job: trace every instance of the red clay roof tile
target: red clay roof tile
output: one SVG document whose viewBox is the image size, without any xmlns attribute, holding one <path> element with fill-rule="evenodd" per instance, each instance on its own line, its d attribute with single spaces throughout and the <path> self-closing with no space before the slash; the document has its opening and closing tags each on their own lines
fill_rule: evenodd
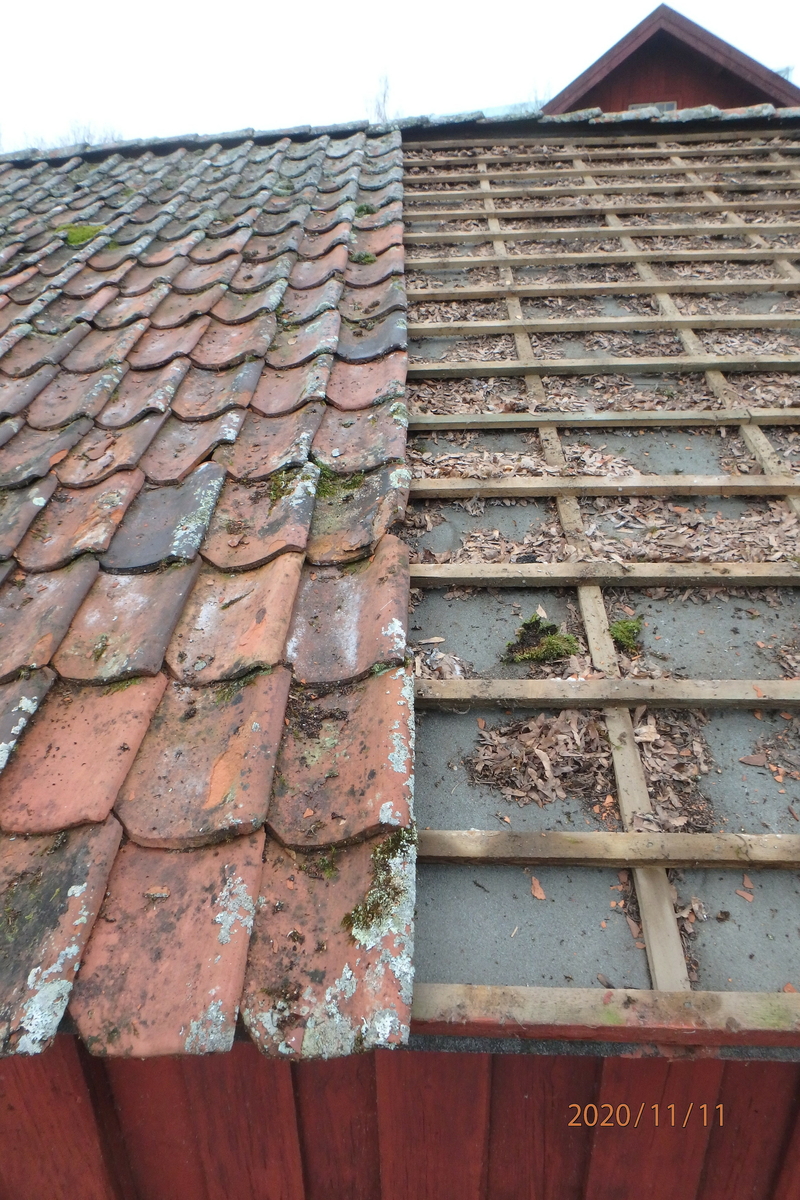
<svg viewBox="0 0 800 1200">
<path fill-rule="evenodd" d="M 254 235 L 248 243 L 243 253 L 245 263 L 252 264 L 263 263 L 274 259 L 291 252 L 296 252 L 303 238 L 303 231 L 301 226 L 292 224 L 281 233 L 273 236 Z"/>
<path fill-rule="evenodd" d="M 345 289 L 340 306 L 340 311 L 344 319 L 350 321 L 372 320 L 379 319 L 396 310 L 406 311 L 407 304 L 404 280 L 399 276 L 393 276 L 374 287 L 362 288 L 349 287 Z"/>
<path fill-rule="evenodd" d="M 243 573 L 223 573 L 210 566 L 204 566 L 168 647 L 166 661 L 173 675 L 183 683 L 200 684 L 236 678 L 256 669 L 274 666 L 283 660 L 286 637 L 300 578 L 302 559 L 300 554 L 284 553 L 265 565 Z"/>
<path fill-rule="evenodd" d="M 179 257 L 172 259 L 169 263 L 162 266 L 145 267 L 140 265 L 132 265 L 132 269 L 125 274 L 121 282 L 121 292 L 123 296 L 132 296 L 145 294 L 160 282 L 168 283 L 173 282 L 183 277 L 184 270 L 198 270 L 187 266 L 188 259 Z"/>
<path fill-rule="evenodd" d="M 208 237 L 202 242 L 195 246 L 189 253 L 190 260 L 199 264 L 205 264 L 217 262 L 230 255 L 241 253 L 250 241 L 253 231 L 247 227 L 242 227 L 226 236 Z"/>
<path fill-rule="evenodd" d="M 62 362 L 66 370 L 83 373 L 96 371 L 109 364 L 122 362 L 128 357 L 133 364 L 135 352 L 131 353 L 146 333 L 150 321 L 140 320 L 126 327 L 107 331 L 93 330 L 82 341 Z"/>
<path fill-rule="evenodd" d="M 166 290 L 157 310 L 152 317 L 152 327 L 156 329 L 171 329 L 182 325 L 193 317 L 206 315 L 225 294 L 225 287 L 221 284 L 217 284 L 199 293 L 183 294 Z"/>
<path fill-rule="evenodd" d="M 262 483 L 250 483 L 228 480 L 224 486 L 201 551 L 204 558 L 222 571 L 244 571 L 262 565 L 285 551 L 304 552 L 314 506 L 318 469 L 309 463 L 301 470 L 286 474 L 283 478 Z"/>
<path fill-rule="evenodd" d="M 235 442 L 245 416 L 242 410 L 234 410 L 207 421 L 189 422 L 170 417 L 161 429 L 140 461 L 140 465 L 150 483 L 167 485 L 181 482 L 191 471 L 207 458 L 218 445 Z"/>
<path fill-rule="evenodd" d="M 316 462 L 338 474 L 346 475 L 372 470 L 386 463 L 404 458 L 408 420 L 407 410 L 402 402 L 394 401 L 355 413 L 343 413 L 328 406 L 312 445 L 311 455 Z"/>
<path fill-rule="evenodd" d="M 129 275 L 133 273 L 134 259 L 129 259 L 114 270 L 98 272 L 87 266 L 65 283 L 63 289 L 67 296 L 82 298 L 94 295 L 99 291 L 112 284 L 120 284 L 124 279 L 127 283 Z"/>
<path fill-rule="evenodd" d="M 340 222 L 325 232 L 312 235 L 306 234 L 299 245 L 298 252 L 303 259 L 316 259 L 326 254 L 334 247 L 338 245 L 350 246 L 352 241 L 351 224 L 349 220 Z"/>
<path fill-rule="evenodd" d="M 154 678 L 136 680 L 124 689 L 87 687 L 78 689 L 59 683 L 49 692 L 0 779 L 0 828 L 7 833 L 45 834 L 87 823 L 104 821 L 108 816 L 166 686 L 166 677 L 160 674 Z"/>
<path fill-rule="evenodd" d="M 240 294 L 232 291 L 227 291 L 215 304 L 212 310 L 212 315 L 226 324 L 240 324 L 260 314 L 274 312 L 281 303 L 286 287 L 286 280 L 282 278 L 259 291 Z"/>
<path fill-rule="evenodd" d="M 46 385 L 57 375 L 59 369 L 57 365 L 45 365 L 33 374 L 21 379 L 9 379 L 0 375 L 0 418 L 17 414 L 23 411 Z"/>
<path fill-rule="evenodd" d="M 96 319 L 98 313 L 115 300 L 118 294 L 118 289 L 113 287 L 104 287 L 88 298 L 73 298 L 63 295 L 49 304 L 42 312 L 33 319 L 34 326 L 38 331 L 51 334 L 63 333 L 77 321 L 91 322 Z M 148 314 L 138 312 L 136 316 Z"/>
<path fill-rule="evenodd" d="M 47 430 L 59 428 L 82 416 L 93 417 L 98 415 L 115 391 L 127 371 L 127 364 L 118 364 L 108 369 L 89 373 L 76 374 L 62 370 L 39 394 L 31 406 L 27 418 L 29 424 L 33 429 Z"/>
<path fill-rule="evenodd" d="M 393 399 L 399 399 L 404 396 L 408 359 L 407 353 L 403 351 L 390 354 L 374 362 L 354 364 L 346 363 L 339 359 L 335 360 L 327 388 L 327 399 L 334 406 L 345 411 L 356 411 Z"/>
<path fill-rule="evenodd" d="M 60 462 L 91 426 L 89 418 L 80 418 L 68 426 L 56 431 L 38 431 L 26 426 L 8 443 L 0 449 L 0 487 L 14 488 L 23 486 L 46 475 L 52 466 Z"/>
<path fill-rule="evenodd" d="M 387 466 L 363 476 L 338 477 L 327 482 L 324 494 L 318 494 L 306 549 L 308 561 L 318 564 L 344 563 L 354 561 L 372 552 L 378 541 L 389 528 L 403 518 L 408 499 L 410 472 L 402 466 Z"/>
<path fill-rule="evenodd" d="M 379 256 L 391 247 L 402 246 L 404 229 L 402 221 L 396 221 L 371 230 L 358 230 L 353 234 L 351 255 L 372 255 Z"/>
<path fill-rule="evenodd" d="M 276 369 L 283 370 L 298 366 L 321 354 L 332 354 L 337 350 L 341 320 L 338 310 L 325 312 L 318 318 L 306 324 L 286 327 L 279 332 L 267 356 L 267 364 Z"/>
<path fill-rule="evenodd" d="M 123 827 L 112 817 L 105 822 L 50 836 L 24 838 L 0 836 L 0 890 L 14 915 L 6 932 L 0 986 L 0 1053 L 36 1054 L 47 1048 L 54 1038 L 67 1005 L 81 957 L 104 896 L 106 884 L 120 841 Z"/>
<path fill-rule="evenodd" d="M 258 382 L 263 363 L 259 358 L 221 372 L 214 372 L 192 367 L 179 389 L 172 406 L 174 413 L 184 421 L 208 420 L 232 408 L 247 408 Z"/>
<path fill-rule="evenodd" d="M 166 413 L 169 409 L 177 389 L 190 367 L 189 359 L 177 358 L 158 371 L 131 371 L 125 376 L 116 392 L 97 419 L 99 425 L 111 429 L 123 427 L 139 420 L 148 413 Z"/>
<path fill-rule="evenodd" d="M 407 325 L 405 311 L 393 311 L 375 324 L 369 322 L 352 324 L 347 322 L 342 323 L 337 353 L 340 358 L 346 361 L 360 363 L 383 357 L 389 353 L 407 349 Z"/>
<path fill-rule="evenodd" d="M 70 1012 L 91 1053 L 102 1055 L 145 1057 L 226 1051 L 232 1047 L 249 940 L 258 892 L 264 836 L 262 832 L 188 853 L 140 847 L 130 842 L 119 851 L 109 879 L 106 899 L 88 945 L 70 1005 Z"/>
<path fill-rule="evenodd" d="M 359 230 L 365 230 L 376 229 L 396 221 L 402 221 L 403 206 L 401 201 L 397 200 L 391 202 L 380 208 L 375 212 L 365 212 L 354 219 L 354 229 Z"/>
<path fill-rule="evenodd" d="M 11 555 L 21 540 L 31 523 L 51 497 L 57 486 L 56 475 L 50 474 L 40 481 L 25 488 L 20 488 L 3 492 L 0 496 L 0 558 L 6 558 Z"/>
<path fill-rule="evenodd" d="M 210 318 L 202 316 L 175 329 L 170 328 L 165 330 L 150 328 L 137 347 L 127 356 L 131 366 L 137 369 L 150 369 L 163 366 L 177 357 L 189 355 L 205 333 L 210 323 Z"/>
<path fill-rule="evenodd" d="M 96 427 L 90 430 L 58 466 L 57 475 L 63 485 L 76 487 L 86 487 L 104 480 L 119 470 L 130 469 L 134 467 L 166 418 L 166 414 L 157 412 L 135 423 L 114 431 Z"/>
<path fill-rule="evenodd" d="M 294 254 L 286 254 L 276 259 L 260 263 L 243 263 L 231 277 L 230 284 L 232 291 L 240 293 L 248 293 L 260 291 L 274 284 L 278 281 L 288 279 L 292 271 L 295 260 Z"/>
<path fill-rule="evenodd" d="M 144 483 L 144 474 L 139 470 L 118 473 L 95 487 L 72 491 L 65 489 L 58 492 L 36 518 L 15 552 L 16 559 L 26 571 L 38 572 L 58 569 L 83 553 L 100 553 L 106 550 L 128 507 Z"/>
<path fill-rule="evenodd" d="M 284 325 L 296 325 L 311 320 L 326 311 L 337 309 L 342 296 L 343 284 L 341 280 L 335 277 L 316 288 L 298 290 L 294 288 L 287 288 L 282 298 L 281 311 L 281 320 Z"/>
<path fill-rule="evenodd" d="M 151 242 L 147 249 L 139 255 L 139 261 L 145 266 L 162 266 L 179 256 L 188 256 L 191 251 L 205 235 L 200 231 L 195 231 L 176 241 L 164 241 L 158 238 Z"/>
<path fill-rule="evenodd" d="M 373 262 L 359 263 L 350 258 L 345 274 L 345 281 L 347 285 L 358 287 L 369 287 L 377 284 L 393 275 L 402 275 L 404 271 L 404 257 L 403 248 L 394 246 L 388 249 Z"/>
<path fill-rule="evenodd" d="M 352 224 L 355 217 L 355 204 L 351 201 L 347 201 L 337 208 L 330 211 L 321 210 L 311 211 L 304 221 L 305 232 L 313 236 L 326 233 L 341 222 Z"/>
<path fill-rule="evenodd" d="M 47 667 L 19 677 L 11 682 L 0 686 L 0 771 L 4 770 L 14 749 L 30 718 L 37 710 L 56 678 L 55 673 Z"/>
<path fill-rule="evenodd" d="M 132 322 L 151 316 L 161 303 L 171 293 L 168 283 L 161 282 L 156 284 L 148 291 L 130 296 L 120 296 L 112 300 L 94 319 L 94 325 L 100 330 L 112 330 L 124 327 Z"/>
<path fill-rule="evenodd" d="M 7 353 L 0 358 L 0 371 L 13 378 L 18 378 L 30 375 L 43 365 L 60 363 L 90 332 L 89 326 L 80 323 L 63 334 L 54 336 L 32 332 L 25 336 Z"/>
<path fill-rule="evenodd" d="M 290 672 L 280 667 L 270 674 L 256 673 L 232 685 L 228 683 L 193 689 L 170 682 L 117 800 L 115 810 L 131 839 L 140 845 L 184 849 L 205 845 L 259 830 L 264 825 L 290 681 Z"/>
<path fill-rule="evenodd" d="M 287 415 L 278 417 L 264 417 L 253 411 L 248 413 L 243 427 L 233 447 L 221 447 L 214 452 L 214 460 L 223 466 L 234 479 L 254 481 L 266 479 L 277 471 L 302 465 L 307 461 L 312 441 L 322 419 L 324 406 L 318 403 L 311 403 Z"/>
<path fill-rule="evenodd" d="M 332 355 L 320 355 L 301 367 L 281 371 L 265 366 L 251 404 L 252 409 L 266 416 L 277 416 L 289 413 L 312 400 L 324 400 L 326 388 L 333 362 Z"/>
<path fill-rule="evenodd" d="M 277 318 L 271 313 L 266 313 L 241 324 L 228 325 L 211 318 L 210 325 L 202 338 L 191 352 L 190 357 L 195 366 L 210 370 L 219 370 L 237 365 L 251 358 L 263 358 L 273 340 L 277 326 Z"/>
<path fill-rule="evenodd" d="M 344 245 L 338 245 L 321 257 L 313 260 L 297 260 L 289 276 L 289 283 L 291 287 L 301 289 L 317 287 L 336 274 L 344 275 L 348 262 L 348 248 Z"/>
<path fill-rule="evenodd" d="M 255 220 L 253 228 L 257 234 L 273 237 L 282 233 L 293 225 L 303 225 L 310 211 L 310 206 L 305 203 L 296 203 L 284 212 L 264 212 Z"/>
</svg>

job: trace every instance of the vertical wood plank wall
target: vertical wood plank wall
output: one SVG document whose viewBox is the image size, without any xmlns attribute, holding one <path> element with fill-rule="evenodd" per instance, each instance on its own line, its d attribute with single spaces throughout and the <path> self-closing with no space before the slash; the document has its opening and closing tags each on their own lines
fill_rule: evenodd
<svg viewBox="0 0 800 1200">
<path fill-rule="evenodd" d="M 630 1195 L 655 1200 L 800 1200 L 800 1063 L 577 1056 L 504 1055 L 426 1052 L 382 1052 L 337 1061 L 291 1065 L 262 1058 L 254 1046 L 242 1041 L 227 1055 L 145 1061 L 89 1059 L 75 1039 L 62 1035 L 43 1057 L 0 1060 L 0 1200 L 325 1200 L 616 1200 Z M 634 1115 L 643 1102 L 650 1117 L 635 1128 L 570 1126 L 570 1104 L 629 1106 Z M 697 1117 L 702 1104 L 724 1104 L 724 1127 L 681 1121 L 690 1103 Z M 660 1126 L 655 1129 L 649 1105 L 660 1105 Z M 669 1124 L 667 1105 L 675 1103 L 676 1127 Z"/>
</svg>

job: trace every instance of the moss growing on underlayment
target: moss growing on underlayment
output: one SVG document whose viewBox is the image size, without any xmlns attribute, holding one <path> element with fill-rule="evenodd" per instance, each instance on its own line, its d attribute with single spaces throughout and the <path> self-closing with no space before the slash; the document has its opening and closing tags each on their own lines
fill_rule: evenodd
<svg viewBox="0 0 800 1200">
<path fill-rule="evenodd" d="M 617 620 L 609 625 L 610 632 L 615 645 L 620 649 L 630 653 L 635 653 L 639 647 L 639 637 L 644 619 L 640 616 L 634 618 Z"/>
<path fill-rule="evenodd" d="M 572 635 L 564 633 L 554 624 L 534 615 L 523 623 L 517 631 L 517 641 L 508 644 L 502 661 L 510 663 L 557 661 L 578 653 L 580 648 L 576 638 Z"/>
</svg>

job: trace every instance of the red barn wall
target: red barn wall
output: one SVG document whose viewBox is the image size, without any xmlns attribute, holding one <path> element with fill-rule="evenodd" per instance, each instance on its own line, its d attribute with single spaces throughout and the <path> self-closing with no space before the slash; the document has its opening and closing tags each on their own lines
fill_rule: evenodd
<svg viewBox="0 0 800 1200">
<path fill-rule="evenodd" d="M 42 1057 L 0 1060 L 0 1200 L 344 1200 L 612 1200 L 639 1195 L 651 1200 L 783 1200 L 800 1199 L 800 1064 L 791 1062 L 505 1054 L 413 1051 L 382 1052 L 327 1062 L 295 1064 L 264 1059 L 251 1043 L 239 1042 L 228 1055 L 142 1061 L 91 1059 L 77 1040 L 65 1034 Z M 569 1125 L 576 1105 L 597 1104 L 601 1117 L 623 1105 L 646 1114 L 639 1127 Z M 703 1126 L 699 1106 L 723 1104 L 724 1126 Z M 660 1104 L 660 1127 L 655 1128 L 649 1105 Z M 677 1116 L 673 1128 L 666 1111 L 673 1102 Z"/>
<path fill-rule="evenodd" d="M 606 112 L 624 111 L 632 104 L 652 101 L 676 101 L 678 109 L 710 104 L 724 109 L 774 101 L 772 97 L 687 47 L 672 36 L 662 31 L 610 72 L 607 77 L 570 105 L 572 109 L 598 106 Z"/>
</svg>

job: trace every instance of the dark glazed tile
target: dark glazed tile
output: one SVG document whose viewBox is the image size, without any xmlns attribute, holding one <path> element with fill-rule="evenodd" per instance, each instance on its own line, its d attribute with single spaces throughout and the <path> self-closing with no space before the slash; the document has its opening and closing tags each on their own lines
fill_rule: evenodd
<svg viewBox="0 0 800 1200">
<path fill-rule="evenodd" d="M 289 277 L 289 283 L 291 287 L 299 289 L 316 288 L 335 275 L 345 275 L 348 263 L 348 246 L 340 245 L 335 247 L 327 254 L 318 259 L 297 261 L 294 266 Z"/>
<path fill-rule="evenodd" d="M 330 355 L 320 355 L 301 367 L 281 371 L 268 367 L 264 368 L 251 404 L 253 410 L 267 416 L 278 416 L 292 412 L 312 400 L 324 400 L 326 388 L 333 361 Z"/>
<path fill-rule="evenodd" d="M 263 483 L 246 483 L 228 480 L 224 486 L 201 551 L 204 558 L 222 571 L 244 571 L 262 565 L 285 551 L 302 552 L 305 548 L 314 504 L 318 469 L 310 462 L 298 472 L 275 476 Z"/>
<path fill-rule="evenodd" d="M 92 425 L 88 418 L 80 418 L 71 425 L 55 432 L 44 432 L 25 427 L 0 450 L 0 487 L 21 487 L 47 475 L 51 467 L 61 461 Z"/>
<path fill-rule="evenodd" d="M 229 290 L 213 307 L 212 315 L 226 324 L 240 324 L 264 313 L 273 313 L 281 303 L 287 284 L 286 279 L 281 279 L 259 291 L 240 294 Z"/>
<path fill-rule="evenodd" d="M 325 312 L 315 320 L 303 325 L 292 326 L 282 329 L 276 337 L 274 343 L 267 356 L 268 365 L 279 370 L 283 370 L 298 366 L 321 354 L 335 354 L 338 345 L 341 320 L 337 310 Z"/>
<path fill-rule="evenodd" d="M 243 227 L 225 236 L 207 238 L 192 249 L 188 255 L 191 261 L 200 264 L 216 263 L 229 256 L 241 253 L 251 239 L 252 233 L 251 228 Z"/>
<path fill-rule="evenodd" d="M 144 1058 L 229 1051 L 233 1043 L 248 946 L 258 892 L 264 836 L 259 833 L 188 853 L 147 848 L 129 842 L 119 851 L 111 873 L 103 916 L 95 925 L 74 990 L 70 1010 L 81 1037 L 95 1055 Z"/>
<path fill-rule="evenodd" d="M 25 838 L 0 836 L 0 892 L 15 915 L 5 931 L 2 966 L 0 970 L 0 1053 L 39 1054 L 52 1043 L 66 1008 L 83 952 L 104 897 L 106 884 L 121 838 L 122 826 L 112 817 L 107 822 L 49 836 Z"/>
<path fill-rule="evenodd" d="M 169 292 L 152 317 L 152 326 L 156 329 L 171 329 L 182 325 L 190 319 L 207 314 L 225 294 L 224 285 L 218 284 L 202 292 L 190 294 Z"/>
<path fill-rule="evenodd" d="M 183 258 L 176 258 L 164 266 L 145 267 L 137 264 L 126 274 L 121 284 L 121 291 L 123 296 L 135 296 L 144 294 L 159 283 L 169 283 L 180 277 L 187 268 L 188 259 Z"/>
<path fill-rule="evenodd" d="M 387 402 L 386 404 L 356 413 L 343 413 L 331 407 L 327 408 L 312 445 L 311 456 L 320 465 L 338 474 L 346 475 L 373 470 L 393 460 L 403 459 L 405 452 L 408 417 L 406 407 L 402 402 Z"/>
<path fill-rule="evenodd" d="M 286 254 L 276 259 L 262 263 L 247 263 L 242 265 L 233 276 L 230 285 L 233 292 L 240 293 L 260 292 L 280 281 L 288 279 L 292 271 L 295 260 L 295 255 Z"/>
<path fill-rule="evenodd" d="M 316 259 L 326 254 L 336 246 L 341 245 L 350 246 L 352 238 L 350 221 L 342 221 L 326 232 L 311 236 L 307 234 L 303 238 L 298 251 L 301 257 L 305 259 Z"/>
<path fill-rule="evenodd" d="M 209 566 L 204 566 L 167 651 L 166 660 L 172 674 L 183 683 L 197 685 L 237 678 L 254 670 L 274 666 L 283 660 L 284 646 L 300 577 L 302 554 L 285 553 L 265 565 L 245 573 L 222 573 Z"/>
<path fill-rule="evenodd" d="M 28 724 L 30 719 L 40 706 L 56 678 L 55 674 L 51 669 L 46 668 L 17 679 L 0 687 L 0 771 L 4 770 Z"/>
<path fill-rule="evenodd" d="M 170 286 L 162 281 L 146 292 L 130 296 L 122 296 L 114 299 L 103 308 L 94 319 L 94 326 L 101 330 L 114 330 L 125 326 L 135 321 L 150 317 L 162 302 L 170 293 Z"/>
<path fill-rule="evenodd" d="M 101 482 L 118 471 L 134 468 L 166 418 L 164 414 L 156 413 L 115 432 L 96 427 L 87 434 L 57 468 L 58 480 L 66 486 L 82 488 Z"/>
<path fill-rule="evenodd" d="M 161 669 L 167 645 L 199 571 L 199 560 L 193 563 L 170 566 L 161 571 L 132 575 L 112 575 L 100 573 L 55 657 L 53 665 L 63 678 L 84 683 L 112 683 L 142 675 L 153 676 Z"/>
<path fill-rule="evenodd" d="M 357 363 L 365 362 L 384 357 L 391 352 L 407 350 L 407 325 L 405 311 L 394 311 L 375 324 L 370 321 L 357 324 L 342 323 L 337 354 L 342 360 Z"/>
<path fill-rule="evenodd" d="M 268 831 L 285 846 L 303 850 L 342 845 L 411 825 L 413 797 L 413 677 L 401 666 L 319 698 L 310 688 L 298 689 L 287 713 L 289 721 L 280 749 L 267 824 Z"/>
<path fill-rule="evenodd" d="M 355 322 L 367 320 L 372 321 L 382 318 L 394 311 L 405 311 L 408 305 L 403 277 L 391 276 L 388 280 L 369 288 L 359 288 L 349 287 L 345 290 L 340 306 L 341 315 L 346 320 Z"/>
<path fill-rule="evenodd" d="M 76 491 L 62 490 L 56 493 L 48 505 L 37 517 L 14 554 L 24 570 L 32 572 L 51 571 L 63 566 L 83 553 L 100 553 L 106 550 L 128 507 L 144 483 L 144 476 L 140 470 L 122 472 L 97 486 Z"/>
<path fill-rule="evenodd" d="M 388 466 L 365 475 L 341 476 L 326 479 L 324 488 L 319 488 L 307 546 L 308 561 L 321 564 L 344 563 L 355 560 L 371 553 L 383 534 L 405 515 L 411 474 L 406 468 Z"/>
<path fill-rule="evenodd" d="M 0 375 L 0 418 L 16 415 L 24 410 L 50 381 L 57 375 L 59 368 L 55 365 L 45 365 L 33 374 L 18 380 L 5 378 Z"/>
<path fill-rule="evenodd" d="M 149 413 L 163 414 L 169 410 L 177 389 L 190 367 L 189 359 L 177 358 L 159 371 L 129 371 L 122 381 L 118 389 L 97 419 L 99 425 L 109 429 L 115 429 L 127 426 Z"/>
<path fill-rule="evenodd" d="M 370 256 L 379 256 L 391 247 L 402 247 L 404 229 L 402 221 L 397 221 L 371 230 L 357 230 L 354 234 L 351 255 L 355 261 L 359 255 Z"/>
<path fill-rule="evenodd" d="M 376 663 L 400 665 L 404 660 L 409 587 L 408 550 L 395 536 L 387 535 L 380 542 L 373 557 L 347 568 L 305 566 L 285 654 L 300 681 L 312 684 L 347 682 L 365 677 Z"/>
<path fill-rule="evenodd" d="M 146 320 L 140 320 L 121 330 L 102 331 L 94 329 L 63 361 L 63 365 L 67 370 L 79 373 L 87 373 L 97 371 L 108 365 L 122 362 L 129 356 L 133 348 L 146 333 L 150 322 Z"/>
<path fill-rule="evenodd" d="M 272 841 L 268 842 L 241 1003 L 242 1017 L 252 1038 L 265 1054 L 284 1060 L 295 1058 L 332 1058 L 408 1040 L 413 978 L 413 917 L 415 897 L 415 858 L 413 836 L 399 830 L 389 837 L 349 847 L 337 854 L 331 867 L 330 856 L 298 855 L 296 859 Z M 377 900 L 383 888 L 389 888 L 392 904 Z"/>
<path fill-rule="evenodd" d="M 31 333 L 24 337 L 7 353 L 0 358 L 0 371 L 15 379 L 31 375 L 45 364 L 57 364 L 67 357 L 73 349 L 90 334 L 89 326 L 81 323 L 75 326 L 64 334 L 54 337 L 45 334 Z"/>
<path fill-rule="evenodd" d="M 75 614 L 93 583 L 98 571 L 97 561 L 87 555 L 59 571 L 25 577 L 20 571 L 0 588 L 0 682 L 8 682 L 20 669 L 46 666 L 65 635 Z"/>
<path fill-rule="evenodd" d="M 354 287 L 371 287 L 394 275 L 404 275 L 404 257 L 403 246 L 390 248 L 373 262 L 358 263 L 350 259 L 345 274 L 345 281 L 347 285 Z"/>
<path fill-rule="evenodd" d="M 80 688 L 58 683 L 48 695 L 0 780 L 0 827 L 7 833 L 48 834 L 90 822 L 102 822 L 107 818 L 159 702 L 167 680 L 161 674 L 153 679 L 137 680 L 125 689 Z"/>
<path fill-rule="evenodd" d="M 337 309 L 343 292 L 343 282 L 335 277 L 316 288 L 298 290 L 290 287 L 286 290 L 282 299 L 281 310 L 281 322 L 285 325 L 297 325 L 318 317 L 324 312 Z"/>
<path fill-rule="evenodd" d="M 101 560 L 104 569 L 116 572 L 147 571 L 174 560 L 193 559 L 204 537 L 224 480 L 224 470 L 215 463 L 203 463 L 177 487 L 149 489 L 141 493 L 130 510 L 109 551 Z"/>
<path fill-rule="evenodd" d="M 270 312 L 242 324 L 236 325 L 226 325 L 212 318 L 210 326 L 192 352 L 190 356 L 194 365 L 203 369 L 218 370 L 238 365 L 248 359 L 264 357 L 273 339 L 277 326 L 276 317 Z"/>
<path fill-rule="evenodd" d="M 241 410 L 229 412 L 211 420 L 196 422 L 186 422 L 170 416 L 140 461 L 140 465 L 150 483 L 167 485 L 181 482 L 191 471 L 206 459 L 217 446 L 235 441 L 246 415 Z"/>
<path fill-rule="evenodd" d="M 247 408 L 258 382 L 263 364 L 262 360 L 256 359 L 222 372 L 205 371 L 192 366 L 173 403 L 173 412 L 184 421 L 202 421 L 213 418 L 230 409 Z"/>
<path fill-rule="evenodd" d="M 269 802 L 273 774 L 291 676 L 283 667 L 271 673 L 255 673 L 232 687 L 230 683 L 195 689 L 170 682 L 116 803 L 115 810 L 129 837 L 139 845 L 178 849 L 198 847 L 255 832 L 263 826 Z"/>
<path fill-rule="evenodd" d="M 33 429 L 50 430 L 65 426 L 79 417 L 96 417 L 119 385 L 127 370 L 127 364 L 120 364 L 106 370 L 83 374 L 75 374 L 62 370 L 40 393 L 31 406 L 27 417 L 28 423 Z"/>
<path fill-rule="evenodd" d="M 107 286 L 121 283 L 135 267 L 134 260 L 129 259 L 114 270 L 108 271 L 96 271 L 86 266 L 63 286 L 64 294 L 71 297 L 90 297 Z"/>
<path fill-rule="evenodd" d="M 151 328 L 128 358 L 133 369 L 151 369 L 163 366 L 175 358 L 190 354 L 205 333 L 210 323 L 210 318 L 203 315 L 179 328 L 163 330 Z"/>
<path fill-rule="evenodd" d="M 327 401 L 343 411 L 357 411 L 393 399 L 399 399 L 404 396 L 408 361 L 407 352 L 396 352 L 376 361 L 364 364 L 349 364 L 337 358 L 334 362 L 327 388 Z"/>
<path fill-rule="evenodd" d="M 323 415 L 324 405 L 310 404 L 293 413 L 280 417 L 267 418 L 251 411 L 247 415 L 244 426 L 236 442 L 230 447 L 220 447 L 214 454 L 215 462 L 221 464 L 234 479 L 254 481 L 266 479 L 277 471 L 304 465 L 308 458 L 312 441 Z"/>
<path fill-rule="evenodd" d="M 78 321 L 92 322 L 105 307 L 112 304 L 118 294 L 118 289 L 111 287 L 103 287 L 90 298 L 73 298 L 62 295 L 47 306 L 32 322 L 39 332 L 56 335 L 64 332 Z"/>
<path fill-rule="evenodd" d="M 55 490 L 58 482 L 53 474 L 47 476 L 40 482 L 24 488 L 0 492 L 0 559 L 8 558 L 19 543 L 31 523 L 47 503 Z"/>
<path fill-rule="evenodd" d="M 281 234 L 271 237 L 267 237 L 256 235 L 251 238 L 243 254 L 244 262 L 252 264 L 261 263 L 274 259 L 291 252 L 296 252 L 303 237 L 302 227 L 298 225 L 292 225 Z"/>
</svg>

